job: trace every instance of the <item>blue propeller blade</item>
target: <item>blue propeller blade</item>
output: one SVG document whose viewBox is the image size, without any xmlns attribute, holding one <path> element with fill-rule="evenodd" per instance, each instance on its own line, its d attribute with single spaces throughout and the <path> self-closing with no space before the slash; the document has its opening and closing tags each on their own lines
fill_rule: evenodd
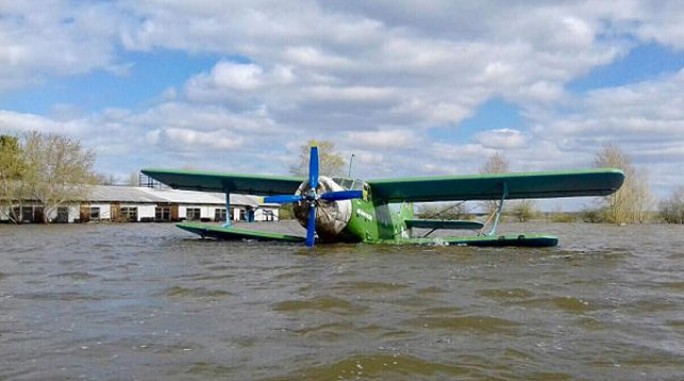
<svg viewBox="0 0 684 381">
<path fill-rule="evenodd" d="M 345 190 L 347 191 L 342 191 L 328 192 L 321 195 L 320 194 L 320 198 L 327 201 L 334 201 L 354 199 L 361 198 L 363 197 L 363 191 L 359 190 Z"/>
<path fill-rule="evenodd" d="M 316 208 L 312 205 L 310 208 L 309 215 L 307 223 L 307 227 L 306 246 L 309 247 L 313 247 L 314 245 L 315 238 L 316 216 Z"/>
<path fill-rule="evenodd" d="M 309 175 L 309 183 L 311 188 L 315 189 L 318 187 L 319 167 L 318 146 L 312 146 L 310 152 Z"/>
<path fill-rule="evenodd" d="M 304 197 L 300 195 L 277 195 L 273 196 L 268 196 L 263 198 L 264 203 L 272 203 L 281 204 L 294 203 L 302 201 Z"/>
</svg>

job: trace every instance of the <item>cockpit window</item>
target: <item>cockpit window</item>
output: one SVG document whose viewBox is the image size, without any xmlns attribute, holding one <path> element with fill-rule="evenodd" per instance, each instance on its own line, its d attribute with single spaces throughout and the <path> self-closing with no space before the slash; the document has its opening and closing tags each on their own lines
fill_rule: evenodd
<svg viewBox="0 0 684 381">
<path fill-rule="evenodd" d="M 360 180 L 354 180 L 351 186 L 351 190 L 363 190 L 364 182 Z"/>
<path fill-rule="evenodd" d="M 333 178 L 333 180 L 343 188 L 346 190 L 363 190 L 366 183 L 361 180 L 356 180 L 345 178 Z"/>
</svg>

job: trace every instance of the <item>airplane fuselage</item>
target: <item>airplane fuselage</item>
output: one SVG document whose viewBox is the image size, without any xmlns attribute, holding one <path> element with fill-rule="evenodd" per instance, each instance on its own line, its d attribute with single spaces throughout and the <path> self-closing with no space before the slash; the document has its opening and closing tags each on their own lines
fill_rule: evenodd
<svg viewBox="0 0 684 381">
<path fill-rule="evenodd" d="M 410 233 L 404 221 L 413 218 L 414 213 L 412 203 L 375 203 L 369 185 L 363 181 L 343 178 L 330 179 L 321 177 L 321 183 L 329 187 L 339 187 L 344 190 L 363 190 L 363 197 L 357 199 L 332 202 L 321 202 L 318 207 L 319 211 L 317 217 L 317 231 L 327 233 L 319 235 L 319 240 L 331 242 L 361 242 L 372 243 L 409 238 Z M 307 203 L 301 203 L 295 213 L 303 226 L 305 227 L 308 207 Z M 345 223 L 344 228 L 335 230 L 328 226 L 335 217 L 335 223 Z M 306 188 L 306 182 L 300 187 Z"/>
<path fill-rule="evenodd" d="M 413 204 L 374 204 L 370 196 L 367 200 L 362 199 L 356 200 L 352 200 L 352 216 L 344 232 L 350 236 L 355 238 L 354 241 L 359 242 L 375 242 L 400 239 L 409 237 L 409 232 L 404 221 L 413 217 Z"/>
</svg>

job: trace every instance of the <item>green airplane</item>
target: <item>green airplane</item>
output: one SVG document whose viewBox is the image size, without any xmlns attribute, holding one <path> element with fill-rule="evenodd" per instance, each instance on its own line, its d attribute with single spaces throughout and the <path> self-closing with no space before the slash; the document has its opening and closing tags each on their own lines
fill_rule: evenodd
<svg viewBox="0 0 684 381">
<path fill-rule="evenodd" d="M 294 214 L 306 231 L 305 237 L 237 228 L 230 224 L 230 219 L 223 225 L 192 223 L 179 223 L 177 227 L 201 236 L 227 240 L 244 239 L 267 241 L 302 242 L 311 247 L 317 242 L 335 242 L 395 244 L 434 244 L 476 246 L 505 246 L 548 247 L 557 245 L 559 239 L 553 235 L 528 233 L 499 235 L 495 234 L 505 200 L 513 199 L 548 198 L 609 195 L 617 191 L 625 180 L 623 172 L 613 168 L 562 171 L 385 179 L 364 181 L 355 179 L 319 176 L 318 147 L 311 146 L 308 178 L 281 176 L 234 174 L 187 170 L 143 169 L 144 174 L 176 189 L 226 193 L 227 211 L 231 193 L 264 196 L 263 203 L 293 204 Z M 466 220 L 415 219 L 413 202 L 464 201 L 469 200 L 499 200 L 498 208 L 486 223 Z M 478 232 L 470 235 L 440 237 L 416 236 L 412 233 L 414 228 L 435 230 L 440 229 L 470 229 Z"/>
</svg>

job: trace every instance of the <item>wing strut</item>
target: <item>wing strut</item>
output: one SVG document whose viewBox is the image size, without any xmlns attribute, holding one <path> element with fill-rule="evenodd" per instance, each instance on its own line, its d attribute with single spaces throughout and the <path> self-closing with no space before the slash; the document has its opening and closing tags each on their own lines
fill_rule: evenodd
<svg viewBox="0 0 684 381">
<path fill-rule="evenodd" d="M 226 191 L 226 220 L 224 224 L 221 226 L 226 227 L 230 227 L 232 226 L 231 215 L 230 211 L 231 211 L 230 197 L 230 193 Z"/>
<path fill-rule="evenodd" d="M 495 213 L 490 216 L 484 226 L 480 232 L 480 235 L 490 236 L 494 236 L 498 225 L 503 208 L 504 202 L 508 194 L 508 187 L 506 182 L 503 182 L 502 187 L 502 193 L 500 201 L 497 209 Z M 486 227 L 494 216 L 494 221 L 490 228 L 489 232 L 485 233 L 484 231 Z"/>
</svg>

